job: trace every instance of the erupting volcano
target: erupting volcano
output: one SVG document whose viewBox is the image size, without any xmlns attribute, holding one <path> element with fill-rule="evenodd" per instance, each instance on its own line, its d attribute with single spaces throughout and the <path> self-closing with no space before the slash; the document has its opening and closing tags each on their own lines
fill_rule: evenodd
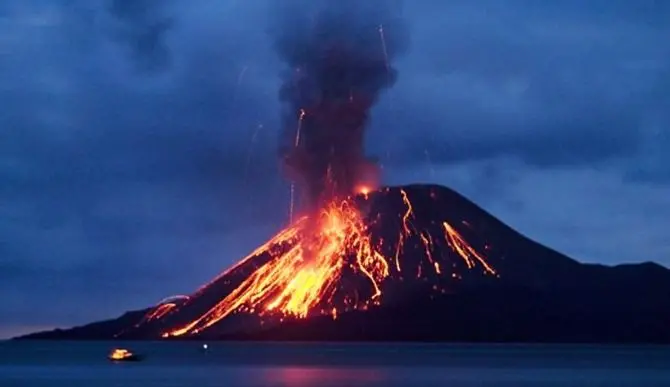
<svg viewBox="0 0 670 387">
<path fill-rule="evenodd" d="M 225 338 L 242 339 L 544 341 L 641 341 L 670 342 L 670 272 L 655 264 L 610 268 L 581 264 L 525 238 L 455 192 L 441 186 L 419 185 L 379 188 L 379 168 L 364 152 L 364 136 L 370 110 L 380 95 L 396 81 L 393 60 L 405 49 L 407 40 L 396 3 L 391 0 L 322 0 L 298 3 L 271 31 L 279 54 L 286 64 L 280 95 L 285 110 L 280 158 L 291 184 L 290 224 L 245 258 L 191 295 L 170 298 L 147 310 L 131 312 L 115 320 L 30 336 L 40 338 Z"/>
<path fill-rule="evenodd" d="M 162 337 L 200 334 L 233 314 L 257 315 L 263 323 L 280 322 L 288 318 L 304 318 L 327 314 L 335 318 L 340 314 L 355 310 L 364 310 L 382 304 L 388 290 L 393 291 L 401 283 L 415 286 L 428 284 L 433 291 L 439 293 L 447 290 L 448 282 L 461 280 L 464 270 L 473 270 L 480 275 L 497 276 L 496 270 L 477 249 L 470 245 L 456 228 L 438 215 L 430 217 L 429 208 L 422 208 L 421 221 L 415 222 L 416 214 L 408 193 L 418 190 L 410 187 L 406 189 L 387 189 L 331 202 L 314 215 L 301 218 L 212 282 L 199 290 L 179 307 L 172 302 L 159 304 L 139 325 L 168 326 Z M 212 289 L 223 285 L 230 288 L 214 305 L 209 304 L 211 294 L 222 294 Z M 389 212 L 375 204 L 392 204 L 394 208 L 405 207 L 401 213 Z M 420 201 L 437 200 L 437 191 L 416 191 L 429 194 Z M 188 311 L 187 316 L 198 316 L 182 325 L 180 311 Z M 478 248 L 485 250 L 487 245 L 482 242 Z M 467 228 L 467 223 L 460 223 L 458 227 Z M 390 231 L 397 231 L 396 235 L 386 235 Z M 368 206 L 367 213 L 361 209 Z"/>
<path fill-rule="evenodd" d="M 404 49 L 404 38 L 397 8 L 388 1 L 326 1 L 299 7 L 280 23 L 275 33 L 277 51 L 288 65 L 280 96 L 286 107 L 284 139 L 281 149 L 281 158 L 291 183 L 290 225 L 212 283 L 223 281 L 231 284 L 230 290 L 220 295 L 220 300 L 195 313 L 196 317 L 180 324 L 180 312 L 197 303 L 212 285 L 204 286 L 179 308 L 171 303 L 159 305 L 140 323 L 165 325 L 163 337 L 198 335 L 232 315 L 241 313 L 257 316 L 265 324 L 292 318 L 304 318 L 327 314 L 334 318 L 343 313 L 378 306 L 384 301 L 390 283 L 411 278 L 423 280 L 433 277 L 461 278 L 460 266 L 494 277 L 498 275 L 484 254 L 469 244 L 455 226 L 443 219 L 432 219 L 429 225 L 415 223 L 415 213 L 409 193 L 403 189 L 370 190 L 378 183 L 377 165 L 364 155 L 364 133 L 370 110 L 382 90 L 391 86 L 397 77 L 391 61 Z M 387 212 L 371 209 L 375 197 L 401 201 L 401 206 Z M 443 282 L 434 280 L 430 284 L 435 292 L 445 291 Z M 460 263 L 444 252 L 446 247 L 459 258 Z M 420 244 L 420 251 L 407 252 Z M 293 219 L 294 213 L 301 213 L 300 217 Z"/>
</svg>

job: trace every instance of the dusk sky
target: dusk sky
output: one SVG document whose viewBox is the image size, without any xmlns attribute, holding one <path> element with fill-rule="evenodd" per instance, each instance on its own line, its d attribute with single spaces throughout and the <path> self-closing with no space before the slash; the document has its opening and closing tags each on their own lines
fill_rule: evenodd
<svg viewBox="0 0 670 387">
<path fill-rule="evenodd" d="M 286 223 L 289 191 L 278 166 L 280 61 L 265 28 L 281 0 L 3 0 L 0 5 L 0 320 L 0 338 L 38 329 L 79 324 L 154 304 L 168 295 L 189 293 L 252 250 Z M 410 0 L 403 7 L 411 38 L 408 52 L 397 60 L 398 82 L 382 96 L 372 115 L 367 137 L 368 153 L 381 159 L 384 184 L 431 182 L 454 188 L 520 232 L 579 261 L 609 264 L 651 261 L 670 267 L 670 2 L 660 0 L 492 0 L 488 1 Z"/>
</svg>

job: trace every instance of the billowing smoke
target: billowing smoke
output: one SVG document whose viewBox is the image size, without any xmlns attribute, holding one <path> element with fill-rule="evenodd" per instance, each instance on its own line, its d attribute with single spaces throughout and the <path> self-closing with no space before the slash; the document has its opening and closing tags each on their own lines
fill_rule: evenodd
<svg viewBox="0 0 670 387">
<path fill-rule="evenodd" d="M 374 177 L 378 166 L 364 154 L 364 132 L 370 111 L 382 91 L 392 86 L 397 78 L 396 71 L 392 66 L 394 59 L 405 50 L 408 41 L 405 28 L 400 17 L 401 5 L 399 1 L 387 0 L 312 0 L 282 2 L 280 21 L 272 31 L 278 53 L 287 66 L 283 73 L 280 94 L 284 109 L 283 114 L 284 133 L 280 149 L 289 177 L 302 188 L 303 198 L 312 204 L 337 196 L 348 195 L 361 182 Z"/>
</svg>

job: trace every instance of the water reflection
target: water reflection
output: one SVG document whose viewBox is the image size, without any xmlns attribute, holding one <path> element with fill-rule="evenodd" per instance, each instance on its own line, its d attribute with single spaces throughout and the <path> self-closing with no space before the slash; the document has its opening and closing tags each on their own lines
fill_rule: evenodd
<svg viewBox="0 0 670 387">
<path fill-rule="evenodd" d="M 266 385 L 293 387 L 310 387 L 314 386 L 325 387 L 330 386 L 345 387 L 379 385 L 387 385 L 390 380 L 390 374 L 382 368 L 375 368 L 333 367 L 316 367 L 291 366 L 285 367 L 270 368 L 266 369 L 262 376 L 261 384 Z"/>
</svg>

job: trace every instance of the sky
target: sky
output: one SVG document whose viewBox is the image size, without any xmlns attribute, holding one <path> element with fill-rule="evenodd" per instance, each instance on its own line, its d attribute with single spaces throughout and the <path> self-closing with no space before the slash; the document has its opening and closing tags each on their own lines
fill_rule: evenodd
<svg viewBox="0 0 670 387">
<path fill-rule="evenodd" d="M 45 328 L 80 324 L 151 305 L 169 295 L 189 293 L 246 254 L 286 223 L 289 192 L 277 162 L 280 112 L 278 93 L 282 64 L 273 49 L 266 27 L 278 4 L 269 0 L 53 0 L 4 0 L 0 5 L 0 289 L 0 338 Z M 411 37 L 408 52 L 395 63 L 399 73 L 397 85 L 383 94 L 373 112 L 366 140 L 368 153 L 380 159 L 385 184 L 436 183 L 454 188 L 523 234 L 583 262 L 614 263 L 653 261 L 670 267 L 670 22 L 670 3 L 659 0 L 506 0 L 414 0 L 405 2 L 404 15 Z"/>
</svg>

